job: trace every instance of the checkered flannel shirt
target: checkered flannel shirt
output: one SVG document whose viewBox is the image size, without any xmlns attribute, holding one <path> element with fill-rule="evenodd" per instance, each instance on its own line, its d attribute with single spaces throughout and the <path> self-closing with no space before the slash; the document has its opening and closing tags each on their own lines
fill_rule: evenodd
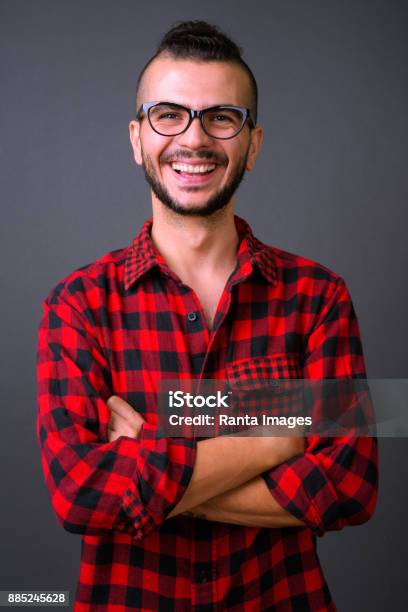
<svg viewBox="0 0 408 612">
<path fill-rule="evenodd" d="M 358 325 L 349 293 L 342 278 L 318 263 L 264 244 L 255 238 L 248 224 L 236 215 L 235 220 L 240 240 L 236 267 L 227 282 L 217 308 L 212 330 L 208 330 L 201 305 L 192 289 L 181 282 L 155 248 L 150 235 L 152 220 L 148 219 L 129 247 L 113 251 L 66 276 L 45 298 L 39 332 L 38 363 L 38 435 L 44 474 L 53 508 L 61 525 L 68 531 L 82 536 L 81 563 L 74 607 L 75 612 L 122 612 L 133 610 L 228 612 L 336 610 L 316 552 L 316 536 L 368 521 L 374 511 L 377 494 L 377 439 L 373 437 L 307 437 L 305 452 L 262 474 L 269 491 L 281 506 L 305 523 L 306 527 L 270 528 L 245 527 L 181 515 L 165 520 L 183 496 L 193 472 L 197 441 L 193 438 L 164 437 L 157 418 L 157 388 L 159 379 L 220 378 L 238 382 L 243 378 L 362 378 L 366 375 Z M 110 414 L 106 401 L 112 393 L 122 397 L 146 418 L 139 440 L 123 436 L 109 443 L 107 430 Z"/>
</svg>

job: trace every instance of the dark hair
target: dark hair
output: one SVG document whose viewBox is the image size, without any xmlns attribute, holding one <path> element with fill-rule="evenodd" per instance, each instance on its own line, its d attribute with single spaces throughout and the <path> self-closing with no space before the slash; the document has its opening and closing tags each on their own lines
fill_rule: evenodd
<svg viewBox="0 0 408 612">
<path fill-rule="evenodd" d="M 250 68 L 242 58 L 242 50 L 225 34 L 215 26 L 203 21 L 180 21 L 166 33 L 162 39 L 155 54 L 147 63 L 139 75 L 136 90 L 136 98 L 137 98 L 143 76 L 149 66 L 159 55 L 164 54 L 180 59 L 195 59 L 205 61 L 223 61 L 236 64 L 244 70 L 250 79 L 252 100 L 251 109 L 254 122 L 256 125 L 257 115 L 258 90 L 255 78 Z"/>
</svg>

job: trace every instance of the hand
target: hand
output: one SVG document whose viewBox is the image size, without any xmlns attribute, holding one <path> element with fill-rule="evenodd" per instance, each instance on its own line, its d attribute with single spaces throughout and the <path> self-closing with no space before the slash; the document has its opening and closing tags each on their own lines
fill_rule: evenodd
<svg viewBox="0 0 408 612">
<path fill-rule="evenodd" d="M 138 439 L 142 426 L 145 420 L 132 406 L 123 399 L 113 394 L 107 401 L 107 404 L 111 412 L 111 417 L 108 426 L 108 441 L 110 442 L 115 440 L 121 436 L 126 436 L 131 438 Z"/>
</svg>

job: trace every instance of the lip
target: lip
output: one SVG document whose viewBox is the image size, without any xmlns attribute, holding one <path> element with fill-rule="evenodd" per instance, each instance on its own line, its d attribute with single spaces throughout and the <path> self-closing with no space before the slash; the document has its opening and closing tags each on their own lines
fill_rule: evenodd
<svg viewBox="0 0 408 612">
<path fill-rule="evenodd" d="M 167 165 L 171 174 L 176 180 L 179 184 L 186 185 L 200 185 L 210 183 L 217 174 L 219 169 L 223 167 L 217 164 L 216 165 L 215 169 L 211 172 L 207 174 L 199 174 L 183 175 L 176 172 L 172 167 L 172 162 L 170 162 L 165 165 Z M 176 160 L 180 163 L 185 163 L 191 165 L 199 165 L 208 164 L 211 162 L 202 162 L 204 161 L 196 162 L 183 162 Z"/>
<path fill-rule="evenodd" d="M 209 164 L 219 165 L 213 160 L 193 160 L 173 159 L 166 162 L 170 164 L 175 163 L 177 163 L 189 165 L 211 165 Z"/>
</svg>

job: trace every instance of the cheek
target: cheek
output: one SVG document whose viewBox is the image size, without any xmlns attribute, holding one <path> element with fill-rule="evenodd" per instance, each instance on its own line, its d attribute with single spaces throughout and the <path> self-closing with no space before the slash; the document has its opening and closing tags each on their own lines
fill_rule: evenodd
<svg viewBox="0 0 408 612">
<path fill-rule="evenodd" d="M 169 142 L 149 128 L 150 132 L 145 129 L 141 131 L 140 146 L 140 156 L 142 160 L 149 158 L 151 164 L 155 166 L 159 166 L 161 157 L 165 152 L 168 147 Z"/>
<path fill-rule="evenodd" d="M 246 161 L 249 148 L 246 142 L 242 142 L 239 147 L 232 147 L 228 150 L 225 151 L 226 155 L 228 159 L 228 167 L 235 169 L 243 165 Z"/>
<path fill-rule="evenodd" d="M 168 159 L 171 154 L 177 148 L 168 143 L 163 143 L 162 138 L 160 141 L 152 143 L 149 153 L 150 158 L 152 162 L 157 168 L 160 173 L 165 167 L 167 162 L 164 160 Z"/>
</svg>

